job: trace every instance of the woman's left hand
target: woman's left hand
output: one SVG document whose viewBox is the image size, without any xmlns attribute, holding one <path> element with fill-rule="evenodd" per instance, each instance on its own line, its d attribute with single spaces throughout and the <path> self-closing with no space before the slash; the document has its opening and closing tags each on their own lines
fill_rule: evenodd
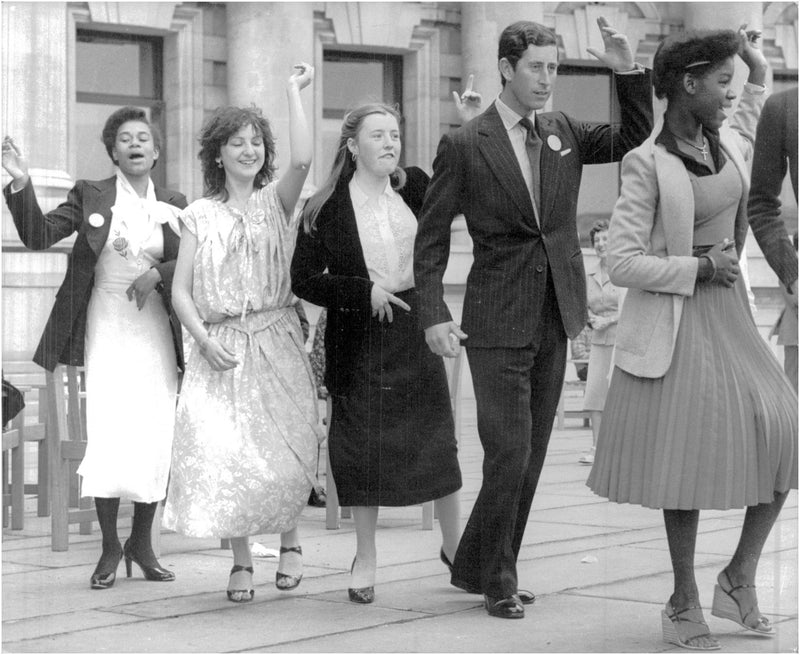
<svg viewBox="0 0 800 655">
<path fill-rule="evenodd" d="M 738 31 L 738 35 L 740 39 L 739 55 L 748 67 L 751 73 L 748 81 L 752 83 L 763 84 L 768 64 L 765 56 L 763 52 L 759 47 L 758 42 L 761 36 L 761 30 L 746 30 L 747 24 L 742 24 Z M 752 80 L 753 73 L 759 73 L 763 75 L 760 82 Z"/>
<path fill-rule="evenodd" d="M 140 276 L 130 285 L 126 291 L 127 296 L 130 302 L 135 298 L 138 309 L 141 310 L 150 294 L 161 280 L 161 276 L 157 269 L 152 268 Z"/>
<path fill-rule="evenodd" d="M 296 86 L 298 90 L 302 90 L 310 84 L 314 78 L 314 67 L 304 62 L 301 62 L 293 67 L 295 69 L 289 79 L 289 85 L 292 86 L 292 85 Z"/>
</svg>

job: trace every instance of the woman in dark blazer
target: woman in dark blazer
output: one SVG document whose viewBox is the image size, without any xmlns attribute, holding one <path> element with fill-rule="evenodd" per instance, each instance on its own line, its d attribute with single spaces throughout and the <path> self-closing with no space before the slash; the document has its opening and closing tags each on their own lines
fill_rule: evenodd
<svg viewBox="0 0 800 655">
<path fill-rule="evenodd" d="M 447 383 L 442 359 L 430 353 L 418 324 L 412 259 L 416 222 L 429 178 L 420 168 L 399 169 L 400 146 L 399 113 L 387 105 L 371 104 L 356 109 L 346 115 L 331 176 L 305 207 L 291 270 L 293 291 L 302 299 L 327 308 L 325 383 L 332 397 L 333 411 L 328 442 L 334 478 L 342 505 L 352 506 L 357 538 L 357 553 L 351 569 L 350 600 L 357 603 L 372 603 L 377 557 L 374 540 L 379 506 L 404 506 L 436 500 L 443 541 L 441 557 L 446 561 L 454 556 L 460 534 L 457 491 L 462 484 Z"/>
<path fill-rule="evenodd" d="M 183 366 L 179 323 L 170 308 L 169 295 L 179 244 L 178 210 L 186 206 L 186 199 L 179 193 L 154 186 L 149 175 L 159 156 L 159 136 L 142 109 L 127 106 L 114 112 L 106 121 L 102 136 L 107 152 L 118 169 L 116 176 L 100 181 L 79 180 L 61 205 L 46 214 L 40 210 L 23 155 L 9 136 L 2 143 L 2 165 L 14 180 L 3 191 L 21 240 L 32 250 L 42 250 L 77 232 L 66 274 L 33 360 L 51 372 L 59 363 L 86 367 L 88 449 L 79 469 L 83 496 L 93 496 L 103 537 L 103 552 L 89 583 L 92 589 L 105 589 L 114 585 L 117 566 L 124 555 L 129 578 L 132 562 L 138 563 L 148 580 L 174 581 L 174 574 L 160 566 L 151 547 L 150 534 L 157 503 L 165 497 L 171 450 L 178 371 Z M 117 534 L 117 512 L 122 496 L 135 501 L 132 533 L 123 550 Z"/>
</svg>

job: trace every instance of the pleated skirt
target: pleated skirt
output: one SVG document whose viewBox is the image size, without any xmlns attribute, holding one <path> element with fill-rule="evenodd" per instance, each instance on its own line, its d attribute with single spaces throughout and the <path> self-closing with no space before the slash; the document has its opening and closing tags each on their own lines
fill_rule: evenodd
<svg viewBox="0 0 800 655">
<path fill-rule="evenodd" d="M 671 366 L 663 378 L 639 378 L 617 368 L 613 371 L 593 467 L 586 484 L 597 494 L 613 501 L 664 509 L 729 509 L 773 502 L 774 493 L 797 487 L 798 429 L 797 394 L 753 322 L 741 281 L 733 288 L 701 286 L 685 301 Z"/>
</svg>

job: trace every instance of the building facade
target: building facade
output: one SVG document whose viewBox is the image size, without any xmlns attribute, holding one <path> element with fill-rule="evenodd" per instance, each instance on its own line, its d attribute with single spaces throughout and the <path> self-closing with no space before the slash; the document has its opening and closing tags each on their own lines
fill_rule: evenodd
<svg viewBox="0 0 800 655">
<path fill-rule="evenodd" d="M 326 177 L 344 111 L 366 100 L 398 103 L 404 116 L 404 162 L 430 170 L 440 136 L 458 124 L 451 97 L 471 73 L 487 107 L 500 89 L 496 60 L 498 34 L 507 24 L 522 19 L 537 20 L 558 32 L 561 66 L 551 106 L 588 120 L 608 119 L 612 102 L 610 77 L 585 50 L 601 44 L 595 18 L 601 15 L 629 36 L 637 61 L 648 66 L 660 39 L 674 31 L 695 28 L 735 28 L 742 23 L 763 30 L 765 52 L 770 60 L 773 90 L 797 84 L 797 5 L 792 2 L 386 2 L 268 2 L 260 3 L 138 2 L 3 2 L 2 7 L 2 130 L 20 143 L 30 164 L 34 186 L 45 210 L 61 202 L 76 179 L 109 177 L 114 171 L 99 139 L 103 121 L 117 107 L 128 104 L 145 107 L 164 134 L 164 148 L 154 174 L 159 183 L 181 191 L 191 200 L 203 194 L 195 139 L 204 120 L 218 105 L 256 105 L 263 109 L 277 136 L 279 171 L 288 159 L 285 83 L 295 63 L 303 60 L 316 66 L 316 81 L 303 97 L 315 139 L 315 154 L 307 191 Z M 24 250 L 4 205 L 2 217 L 3 267 L 3 362 L 29 362 L 64 272 L 70 241 L 42 254 Z M 610 213 L 618 187 L 618 165 L 588 169 L 580 194 L 581 226 Z M 470 259 L 470 245 L 461 223 L 455 222 L 452 265 L 446 280 L 456 305 Z M 777 283 L 752 250 L 751 276 L 755 287 L 773 288 Z"/>
</svg>

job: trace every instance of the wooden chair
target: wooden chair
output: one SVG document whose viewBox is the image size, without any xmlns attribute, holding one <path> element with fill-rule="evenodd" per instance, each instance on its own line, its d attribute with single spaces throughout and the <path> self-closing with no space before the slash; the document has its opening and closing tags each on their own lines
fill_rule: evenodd
<svg viewBox="0 0 800 655">
<path fill-rule="evenodd" d="M 35 495 L 37 499 L 37 516 L 42 517 L 50 516 L 49 469 L 48 450 L 46 436 L 47 408 L 46 393 L 46 384 L 43 373 L 33 373 L 29 371 L 27 366 L 22 370 L 17 370 L 14 361 L 5 365 L 4 373 L 7 379 L 15 385 L 25 396 L 26 407 L 25 412 L 24 442 L 36 444 L 36 483 L 25 484 L 24 495 Z"/>
<path fill-rule="evenodd" d="M 23 408 L 10 423 L 10 426 L 2 431 L 2 483 L 3 511 L 2 524 L 4 528 L 9 526 L 8 509 L 11 508 L 11 530 L 22 530 L 24 526 L 24 421 L 25 411 Z M 9 482 L 9 458 L 11 465 L 11 477 Z"/>
<path fill-rule="evenodd" d="M 50 516 L 50 501 L 49 484 L 50 480 L 46 422 L 47 413 L 46 384 L 44 382 L 20 387 L 20 389 L 27 392 L 37 390 L 37 420 L 31 421 L 31 414 L 27 412 L 24 430 L 24 443 L 35 443 L 37 448 L 37 480 L 35 484 L 26 484 L 24 491 L 26 495 L 37 495 L 37 516 L 41 517 Z"/>
<path fill-rule="evenodd" d="M 576 396 L 581 399 L 585 393 L 586 381 L 577 380 L 565 380 L 563 384 L 561 394 L 557 408 L 556 415 L 557 429 L 563 429 L 565 418 L 583 418 L 584 427 L 589 427 L 589 421 L 590 417 L 589 412 L 582 410 L 584 409 L 567 408 L 567 399 L 571 398 L 574 400 Z M 568 358 L 568 364 L 588 364 L 588 359 L 574 359 Z"/>
<path fill-rule="evenodd" d="M 92 534 L 92 524 L 96 517 L 92 498 L 80 498 L 80 481 L 76 470 L 85 453 L 86 441 L 85 389 L 83 370 L 76 367 L 59 365 L 53 372 L 46 372 L 47 446 L 49 460 L 51 507 L 51 547 L 53 551 L 67 551 L 69 546 L 69 524 L 80 523 L 80 534 Z M 160 506 L 154 519 L 154 528 L 152 534 L 153 548 L 157 557 L 160 552 Z M 119 518 L 132 516 L 133 504 L 121 504 L 119 512 Z"/>
</svg>

